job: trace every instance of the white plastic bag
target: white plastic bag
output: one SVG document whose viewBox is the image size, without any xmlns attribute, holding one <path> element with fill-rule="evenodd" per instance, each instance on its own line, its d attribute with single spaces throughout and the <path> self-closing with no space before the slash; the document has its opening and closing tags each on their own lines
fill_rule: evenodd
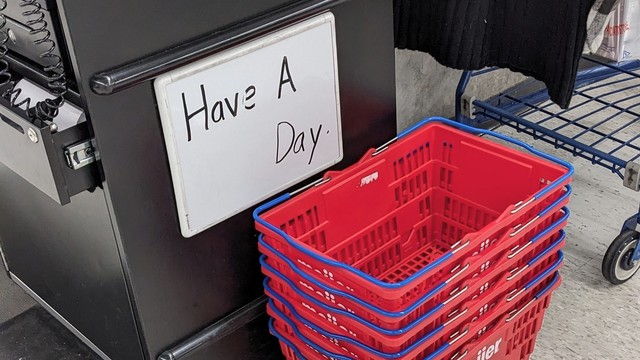
<svg viewBox="0 0 640 360">
<path fill-rule="evenodd" d="M 609 24 L 613 10 L 616 9 L 621 0 L 595 0 L 592 8 L 589 14 L 587 22 L 587 40 L 586 38 L 584 53 L 588 53 L 595 54 L 602 43 L 605 29 Z"/>
<path fill-rule="evenodd" d="M 605 27 L 601 44 L 595 54 L 615 61 L 622 61 L 632 59 L 640 59 L 640 0 L 621 0 L 611 13 L 606 27 Z"/>
</svg>

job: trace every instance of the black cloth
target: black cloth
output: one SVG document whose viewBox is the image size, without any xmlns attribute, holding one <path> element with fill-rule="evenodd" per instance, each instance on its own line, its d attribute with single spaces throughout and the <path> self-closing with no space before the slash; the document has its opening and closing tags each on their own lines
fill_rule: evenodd
<svg viewBox="0 0 640 360">
<path fill-rule="evenodd" d="M 587 30 L 587 19 L 594 0 L 394 0 L 395 39 L 397 48 L 421 51 L 431 54 L 440 64 L 457 69 L 475 70 L 490 66 L 508 68 L 543 81 L 547 86 L 552 101 L 565 108 L 569 105 L 573 91 L 580 57 L 583 51 Z"/>
</svg>

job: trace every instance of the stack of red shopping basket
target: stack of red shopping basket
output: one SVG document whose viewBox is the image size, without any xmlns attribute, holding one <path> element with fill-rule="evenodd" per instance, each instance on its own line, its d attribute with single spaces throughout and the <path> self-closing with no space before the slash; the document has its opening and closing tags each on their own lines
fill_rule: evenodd
<svg viewBox="0 0 640 360">
<path fill-rule="evenodd" d="M 570 214 L 566 207 L 570 193 L 571 165 L 540 152 L 524 144 L 495 133 L 475 129 L 441 119 L 429 119 L 400 135 L 395 142 L 366 154 L 360 162 L 341 172 L 328 172 L 322 181 L 295 195 L 285 195 L 257 209 L 255 213 L 256 225 L 261 234 L 259 242 L 265 290 L 269 297 L 268 312 L 272 318 L 270 328 L 288 359 L 322 360 L 327 359 L 435 359 L 516 360 L 529 359 L 552 293 L 560 284 L 559 269 L 563 261 L 564 227 Z M 492 135 L 522 147 L 524 152 L 478 137 L 477 133 Z"/>
</svg>

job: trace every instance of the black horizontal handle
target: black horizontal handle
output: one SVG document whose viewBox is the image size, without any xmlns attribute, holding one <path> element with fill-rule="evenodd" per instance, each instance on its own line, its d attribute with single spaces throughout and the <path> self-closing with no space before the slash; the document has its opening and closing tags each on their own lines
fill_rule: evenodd
<svg viewBox="0 0 640 360">
<path fill-rule="evenodd" d="M 175 47 L 94 75 L 90 80 L 90 87 L 95 94 L 102 95 L 109 95 L 153 79 L 166 72 L 219 51 L 264 34 L 268 33 L 288 24 L 298 21 L 313 14 L 318 13 L 347 0 L 309 0 L 295 2 L 272 11 L 236 24 L 223 31 L 215 32 L 200 38 Z"/>
<path fill-rule="evenodd" d="M 268 299 L 264 295 L 259 298 L 246 305 L 238 310 L 206 328 L 174 347 L 162 353 L 157 360 L 178 360 L 192 353 L 205 345 L 217 342 L 254 320 L 265 313 L 265 307 Z"/>
</svg>

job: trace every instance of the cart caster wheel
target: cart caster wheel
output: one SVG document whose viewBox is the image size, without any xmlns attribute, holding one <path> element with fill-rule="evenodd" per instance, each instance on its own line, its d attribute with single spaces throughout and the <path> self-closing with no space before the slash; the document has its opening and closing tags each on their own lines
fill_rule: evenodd
<svg viewBox="0 0 640 360">
<path fill-rule="evenodd" d="M 639 242 L 639 233 L 633 230 L 625 230 L 616 237 L 605 254 L 602 266 L 602 272 L 605 278 L 614 285 L 619 285 L 631 279 L 640 268 L 640 261 L 633 261 L 632 256 Z"/>
</svg>

